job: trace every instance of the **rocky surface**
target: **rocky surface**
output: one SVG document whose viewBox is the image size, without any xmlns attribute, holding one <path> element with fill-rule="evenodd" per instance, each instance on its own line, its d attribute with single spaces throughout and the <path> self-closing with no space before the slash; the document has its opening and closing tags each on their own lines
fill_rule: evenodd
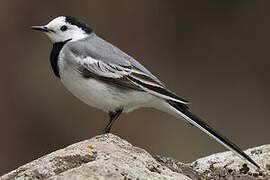
<svg viewBox="0 0 270 180">
<path fill-rule="evenodd" d="M 197 160 L 191 164 L 194 170 L 214 179 L 220 179 L 218 180 L 229 179 L 240 180 L 263 179 L 270 179 L 270 145 L 263 145 L 263 146 L 252 148 L 245 151 L 262 169 L 258 169 L 254 166 L 246 162 L 236 155 L 230 151 L 221 153 L 214 154 Z"/>
<path fill-rule="evenodd" d="M 9 173 L 0 177 L 1 180 L 14 179 L 55 179 L 97 180 L 145 180 L 143 179 L 164 180 L 168 179 L 177 180 L 184 180 L 221 179 L 241 180 L 248 179 L 270 179 L 270 149 L 270 145 L 253 148 L 246 151 L 264 169 L 258 170 L 249 164 L 245 164 L 245 162 L 230 152 L 218 153 L 198 160 L 189 164 L 184 164 L 173 159 L 156 155 L 151 155 L 143 149 L 134 146 L 117 136 L 110 134 L 100 135 L 90 139 L 72 145 L 44 156 L 20 167 Z"/>
</svg>

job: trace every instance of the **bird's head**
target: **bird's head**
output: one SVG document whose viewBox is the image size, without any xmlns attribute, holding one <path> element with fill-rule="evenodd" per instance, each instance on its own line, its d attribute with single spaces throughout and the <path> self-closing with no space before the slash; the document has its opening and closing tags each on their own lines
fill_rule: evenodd
<svg viewBox="0 0 270 180">
<path fill-rule="evenodd" d="M 53 43 L 61 42 L 69 40 L 73 40 L 71 41 L 82 39 L 86 37 L 90 34 L 92 33 L 92 29 L 86 24 L 82 21 L 76 18 L 69 16 L 60 16 L 50 21 L 47 25 L 41 26 L 32 26 L 32 29 L 44 32 L 50 39 Z"/>
</svg>

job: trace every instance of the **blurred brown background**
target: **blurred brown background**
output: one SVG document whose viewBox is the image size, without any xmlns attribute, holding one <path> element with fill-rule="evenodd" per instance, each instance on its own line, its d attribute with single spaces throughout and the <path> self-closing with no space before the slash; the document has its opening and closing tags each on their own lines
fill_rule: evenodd
<svg viewBox="0 0 270 180">
<path fill-rule="evenodd" d="M 43 1 L 2 0 L 0 7 L 1 65 L 0 110 L 1 114 L 0 129 L 0 174 L 5 173 L 21 165 L 45 154 L 100 133 L 108 121 L 107 115 L 82 103 L 70 94 L 53 74 L 49 62 L 49 55 L 52 45 L 45 36 L 30 29 L 30 25 L 42 25 L 59 15 L 71 15 L 84 20 L 95 30 L 97 34 L 111 42 L 141 62 L 166 84 L 171 89 L 181 96 L 192 101 L 191 109 L 222 133 L 230 138 L 244 149 L 251 147 L 269 143 L 270 113 L 269 109 L 270 101 L 270 58 L 269 50 L 270 38 L 270 10 L 270 1 L 255 1 L 249 0 L 227 1 L 169 1 L 153 0 L 145 1 L 105 0 L 73 1 L 61 0 L 55 1 L 51 0 Z M 188 162 L 215 152 L 224 151 L 223 147 L 197 129 L 178 119 L 152 109 L 140 109 L 128 114 L 124 114 L 114 125 L 112 132 L 128 140 L 135 145 L 145 148 L 151 152 L 173 157 L 184 162 Z"/>
</svg>

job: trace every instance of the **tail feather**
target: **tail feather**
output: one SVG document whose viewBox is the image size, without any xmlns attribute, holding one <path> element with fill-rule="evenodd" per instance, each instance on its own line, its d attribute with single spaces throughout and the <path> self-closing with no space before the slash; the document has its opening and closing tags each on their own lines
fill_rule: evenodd
<svg viewBox="0 0 270 180">
<path fill-rule="evenodd" d="M 260 169 L 260 166 L 253 160 L 244 152 L 235 144 L 227 138 L 218 133 L 218 132 L 211 127 L 205 122 L 193 114 L 189 111 L 186 105 L 176 102 L 169 100 L 168 99 L 168 103 L 179 112 L 180 115 L 184 118 L 190 123 L 197 127 L 210 136 L 216 140 L 224 146 L 235 153 L 242 158 L 246 159 L 249 162 L 255 166 Z"/>
</svg>

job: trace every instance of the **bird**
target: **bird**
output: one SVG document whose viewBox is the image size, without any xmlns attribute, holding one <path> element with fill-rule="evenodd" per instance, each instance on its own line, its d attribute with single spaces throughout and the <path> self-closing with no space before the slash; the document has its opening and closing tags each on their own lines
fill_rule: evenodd
<svg viewBox="0 0 270 180">
<path fill-rule="evenodd" d="M 103 110 L 109 115 L 109 122 L 102 133 L 109 133 L 114 123 L 122 113 L 127 113 L 141 107 L 150 107 L 167 113 L 182 119 L 195 126 L 243 159 L 252 164 L 259 169 L 261 168 L 255 161 L 230 140 L 219 133 L 200 118 L 191 112 L 189 105 L 190 102 L 180 97 L 170 90 L 155 76 L 139 62 L 109 42 L 103 39 L 96 34 L 90 26 L 80 19 L 70 16 L 58 16 L 45 25 L 39 26 L 32 26 L 32 29 L 43 32 L 47 35 L 52 42 L 53 46 L 50 55 L 50 63 L 54 73 L 71 93 L 79 99 L 90 106 Z"/>
</svg>

